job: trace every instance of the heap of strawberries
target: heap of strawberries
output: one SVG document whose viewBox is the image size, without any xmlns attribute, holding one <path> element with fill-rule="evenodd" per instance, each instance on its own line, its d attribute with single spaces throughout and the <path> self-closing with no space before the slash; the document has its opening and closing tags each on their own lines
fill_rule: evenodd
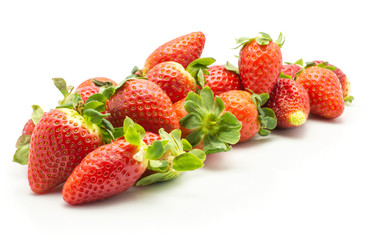
<svg viewBox="0 0 370 240">
<path fill-rule="evenodd" d="M 174 39 L 157 48 L 146 60 L 142 69 L 135 67 L 130 75 L 119 83 L 107 78 L 94 78 L 84 81 L 75 89 L 67 85 L 63 78 L 53 78 L 54 83 L 63 96 L 55 108 L 45 113 L 38 105 L 33 105 L 32 119 L 28 120 L 16 145 L 17 149 L 14 155 L 14 161 L 28 166 L 28 179 L 31 190 L 38 194 L 49 192 L 59 185 L 64 183 L 62 194 L 65 201 L 73 205 L 100 200 L 123 192 L 135 185 L 142 186 L 175 178 L 185 171 L 192 171 L 202 167 L 207 155 L 230 150 L 232 145 L 249 140 L 257 134 L 265 137 L 275 128 L 292 128 L 300 126 L 306 122 L 310 113 L 326 119 L 337 118 L 343 113 L 346 101 L 350 102 L 354 99 L 349 94 L 350 85 L 346 76 L 340 69 L 322 61 L 314 61 L 304 64 L 302 60 L 292 63 L 283 64 L 281 48 L 285 40 L 281 33 L 275 43 L 267 33 L 261 33 L 258 37 L 237 39 L 237 43 L 240 48 L 238 67 L 234 66 L 228 62 L 224 65 L 214 65 L 215 58 L 200 58 L 206 41 L 203 32 L 195 32 Z"/>
</svg>

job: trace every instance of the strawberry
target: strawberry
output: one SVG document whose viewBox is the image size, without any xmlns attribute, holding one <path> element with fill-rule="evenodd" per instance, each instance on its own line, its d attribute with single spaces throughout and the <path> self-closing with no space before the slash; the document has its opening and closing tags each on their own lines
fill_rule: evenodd
<svg viewBox="0 0 370 240">
<path fill-rule="evenodd" d="M 208 72 L 209 70 L 209 75 L 205 75 L 206 82 L 206 86 L 209 86 L 215 95 L 231 90 L 241 90 L 243 89 L 239 75 L 239 72 L 237 68 L 228 62 L 224 65 L 218 65 L 210 66 Z"/>
<path fill-rule="evenodd" d="M 77 88 L 78 89 L 86 87 L 93 87 L 110 86 L 116 86 L 117 84 L 116 82 L 108 78 L 102 77 L 94 77 L 96 78 L 91 78 L 87 80 L 86 80 L 80 84 Z"/>
<path fill-rule="evenodd" d="M 237 39 L 237 43 L 242 46 L 239 57 L 239 66 L 240 76 L 244 89 L 248 89 L 257 94 L 266 93 L 270 94 L 274 85 L 277 80 L 282 68 L 282 56 L 280 48 L 281 48 L 284 42 L 282 34 L 280 33 L 277 43 L 273 42 L 269 34 L 261 33 L 261 36 L 254 38 L 243 38 Z"/>
<path fill-rule="evenodd" d="M 296 74 L 300 71 L 302 70 L 303 66 L 303 61 L 304 60 L 300 59 L 294 63 L 287 63 L 282 66 L 281 74 L 282 73 L 284 75 L 289 76 L 293 79 L 294 79 Z"/>
<path fill-rule="evenodd" d="M 181 64 L 172 61 L 168 62 L 163 62 L 158 64 L 149 71 L 147 75 L 148 80 L 153 82 L 159 85 L 163 90 L 170 98 L 172 102 L 175 102 L 186 97 L 189 91 L 196 91 L 197 85 L 203 88 L 205 79 L 204 73 L 209 74 L 206 70 L 208 65 L 212 64 L 215 60 L 212 58 L 199 58 L 189 64 L 186 70 Z"/>
<path fill-rule="evenodd" d="M 305 123 L 308 117 L 310 109 L 310 103 L 308 94 L 302 85 L 301 85 L 290 78 L 279 78 L 276 83 L 272 91 L 269 99 L 266 104 L 266 107 L 271 108 L 275 112 L 277 119 L 277 126 L 281 128 L 287 128 L 296 127 L 301 125 Z"/>
<path fill-rule="evenodd" d="M 162 45 L 149 55 L 144 64 L 143 73 L 146 74 L 156 65 L 163 62 L 172 61 L 176 62 L 180 64 L 185 68 L 193 61 L 201 56 L 205 43 L 205 35 L 201 32 L 193 32 L 174 39 Z"/>
<path fill-rule="evenodd" d="M 148 131 L 157 133 L 159 129 L 163 127 L 168 132 L 174 129 L 179 129 L 179 124 L 178 119 L 173 111 L 171 99 L 167 95 L 158 85 L 150 81 L 139 79 L 129 79 L 120 83 L 116 88 L 115 92 L 106 104 L 106 110 L 110 115 L 108 119 L 114 127 L 121 127 L 126 116 L 130 117 L 136 122 L 144 127 Z"/>
<path fill-rule="evenodd" d="M 37 124 L 31 139 L 29 155 L 28 170 L 28 178 L 31 189 L 36 193 L 43 193 L 49 191 L 66 180 L 73 170 L 87 154 L 99 146 L 103 144 L 103 140 L 102 133 L 98 126 L 85 119 L 75 110 L 61 108 L 52 110 L 44 115 Z"/>
<path fill-rule="evenodd" d="M 259 95 L 255 94 L 251 94 L 250 92 L 241 90 L 230 90 L 219 95 L 225 105 L 225 111 L 232 113 L 241 123 L 242 127 L 240 130 L 240 138 L 239 142 L 243 142 L 250 139 L 258 133 L 262 136 L 265 136 L 269 134 L 271 129 L 274 129 L 276 126 L 276 118 L 274 113 L 271 109 L 267 108 L 260 107 L 265 104 L 268 99 L 268 94 L 263 94 Z"/>
<path fill-rule="evenodd" d="M 32 119 L 29 119 L 26 123 L 23 129 L 22 134 L 23 135 L 32 135 L 33 131 L 34 131 L 35 125 Z"/>
<path fill-rule="evenodd" d="M 335 73 L 338 78 L 340 82 L 342 87 L 343 97 L 346 103 L 347 102 L 352 103 L 353 99 L 354 99 L 353 96 L 351 96 L 349 95 L 350 91 L 351 88 L 350 83 L 345 73 L 340 69 L 335 66 L 332 65 L 320 60 L 317 60 L 313 61 L 316 65 L 321 64 L 334 67 L 335 68 L 331 69 Z"/>
<path fill-rule="evenodd" d="M 195 91 L 197 87 L 195 79 L 187 72 L 181 64 L 174 62 L 163 62 L 158 64 L 149 71 L 147 75 L 148 80 L 153 82 L 159 85 L 167 94 L 170 98 L 173 103 L 181 99 L 186 97 L 187 93 L 191 91 Z"/>
<path fill-rule="evenodd" d="M 184 151 L 184 146 L 188 148 L 190 144 L 183 140 L 178 139 L 181 134 L 178 129 L 170 134 L 160 130 L 161 137 L 166 141 L 158 140 L 154 141 L 152 146 L 149 146 L 144 143 L 143 138 L 145 131 L 140 125 L 134 123 L 130 118 L 126 118 L 124 122 L 124 139 L 113 142 L 100 147 L 88 154 L 74 170 L 65 183 L 63 189 L 63 199 L 68 203 L 72 205 L 85 203 L 103 199 L 113 196 L 126 191 L 137 182 L 137 185 L 147 185 L 156 182 L 169 180 L 175 178 L 183 171 L 190 171 L 202 167 L 205 159 L 205 154 L 198 150 Z M 154 172 L 138 181 L 138 180 L 147 168 Z"/>
<path fill-rule="evenodd" d="M 337 118 L 343 113 L 344 109 L 344 102 L 343 98 L 342 89 L 338 78 L 332 70 L 317 66 L 308 66 L 303 70 L 302 70 L 296 78 L 296 82 L 300 84 L 305 88 L 308 93 L 310 100 L 310 112 L 315 115 L 325 118 Z"/>
</svg>

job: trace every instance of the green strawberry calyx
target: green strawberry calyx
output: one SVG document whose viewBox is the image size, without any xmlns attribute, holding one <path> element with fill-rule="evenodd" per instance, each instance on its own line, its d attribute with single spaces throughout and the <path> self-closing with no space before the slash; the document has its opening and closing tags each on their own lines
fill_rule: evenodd
<svg viewBox="0 0 370 240">
<path fill-rule="evenodd" d="M 294 63 L 288 62 L 284 62 L 285 64 L 294 65 L 298 65 L 302 67 L 304 66 L 304 63 L 302 58 L 300 59 L 299 59 L 295 62 Z"/>
<path fill-rule="evenodd" d="M 233 114 L 229 112 L 224 112 L 225 106 L 222 100 L 218 96 L 214 97 L 212 90 L 207 86 L 201 90 L 199 94 L 193 92 L 189 92 L 185 100 L 184 107 L 188 114 L 181 119 L 180 122 L 181 126 L 187 129 L 191 129 L 193 131 L 185 138 L 192 146 L 196 146 L 201 143 L 203 144 L 203 151 L 207 154 L 229 151 L 231 148 L 230 144 L 236 144 L 240 138 L 240 134 L 241 124 Z"/>
<path fill-rule="evenodd" d="M 255 39 L 257 43 L 262 46 L 270 44 L 273 41 L 270 35 L 266 33 L 262 32 L 259 32 L 260 36 L 255 37 L 251 38 L 247 37 L 243 37 L 236 39 L 237 47 L 233 48 L 235 49 L 239 49 L 238 48 L 250 43 L 251 42 Z M 284 45 L 285 41 L 285 38 L 282 33 L 280 33 L 277 40 L 276 39 L 276 43 L 280 48 Z"/>
<path fill-rule="evenodd" d="M 178 176 L 185 171 L 192 171 L 203 167 L 206 155 L 202 150 L 196 149 L 192 149 L 192 145 L 185 139 L 181 139 L 181 130 L 176 129 L 168 133 L 161 129 L 159 130 L 159 134 L 162 140 L 156 140 L 149 146 L 144 143 L 145 130 L 128 117 L 126 117 L 124 121 L 123 130 L 123 136 L 127 142 L 140 147 L 140 151 L 134 155 L 134 158 L 139 161 L 145 161 L 148 169 L 154 172 L 154 173 L 139 180 L 136 184 L 138 186 L 143 186 L 158 182 L 170 180 Z"/>
<path fill-rule="evenodd" d="M 260 128 L 258 134 L 261 136 L 266 136 L 270 134 L 272 132 L 269 130 L 272 130 L 276 128 L 277 124 L 277 119 L 275 114 L 273 110 L 269 108 L 265 107 L 261 107 L 265 104 L 269 98 L 269 94 L 268 93 L 256 94 L 249 90 L 252 94 L 251 99 L 252 101 L 255 105 L 259 114 L 258 119 L 260 123 Z"/>
<path fill-rule="evenodd" d="M 22 165 L 27 165 L 28 163 L 29 151 L 30 147 L 31 135 L 21 135 L 18 139 L 16 143 L 16 147 L 17 149 L 13 157 L 13 161 Z M 32 107 L 33 111 L 31 119 L 36 126 L 37 124 L 42 117 L 44 113 L 41 107 L 37 105 L 33 105 Z"/>
<path fill-rule="evenodd" d="M 233 72 L 239 75 L 240 74 L 239 69 L 239 68 L 227 61 L 226 64 L 222 65 L 224 66 L 226 70 Z"/>
<path fill-rule="evenodd" d="M 215 59 L 210 57 L 205 57 L 207 58 L 199 58 L 195 60 L 188 65 L 186 69 L 186 71 L 190 73 L 190 74 L 194 79 L 196 83 L 199 87 L 204 88 L 205 84 L 206 84 L 206 80 L 204 76 L 205 75 L 209 75 L 208 68 L 208 67 L 216 61 Z"/>
</svg>

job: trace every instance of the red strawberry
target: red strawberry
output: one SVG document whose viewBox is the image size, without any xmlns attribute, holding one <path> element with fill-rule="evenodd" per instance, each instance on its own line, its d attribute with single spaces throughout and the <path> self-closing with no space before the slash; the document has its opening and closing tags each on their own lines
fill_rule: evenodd
<svg viewBox="0 0 370 240">
<path fill-rule="evenodd" d="M 274 43 L 269 35 L 265 33 L 260 33 L 262 37 L 250 38 L 243 38 L 236 40 L 242 47 L 239 57 L 239 66 L 240 76 L 244 89 L 248 89 L 257 94 L 266 93 L 270 94 L 274 85 L 277 80 L 282 68 L 282 56 L 280 48 L 283 46 L 283 37 L 281 33 L 276 43 Z"/>
<path fill-rule="evenodd" d="M 172 61 L 178 62 L 180 64 L 185 68 L 193 61 L 201 56 L 204 47 L 205 41 L 205 35 L 201 32 L 194 32 L 189 34 L 176 38 L 162 45 L 149 55 L 144 64 L 143 73 L 146 74 L 156 65 L 163 62 Z"/>
<path fill-rule="evenodd" d="M 99 84 L 103 83 L 107 83 L 107 84 L 111 83 L 112 86 L 116 86 L 117 84 L 116 82 L 108 78 L 102 77 L 94 77 L 96 78 L 91 78 L 81 83 L 77 88 L 78 89 L 86 87 L 97 87 L 97 84 L 99 87 Z"/>
<path fill-rule="evenodd" d="M 49 191 L 66 180 L 73 170 L 88 153 L 92 151 L 103 143 L 102 133 L 99 127 L 83 117 L 74 110 L 61 108 L 52 110 L 44 114 L 37 124 L 32 136 L 30 146 L 28 168 L 28 174 L 29 184 L 32 190 L 36 193 L 43 193 Z"/>
<path fill-rule="evenodd" d="M 320 60 L 316 60 L 314 61 L 313 61 L 316 65 L 321 64 L 328 65 L 326 66 L 331 66 L 335 68 L 333 71 L 336 75 L 338 78 L 340 82 L 342 87 L 343 97 L 346 102 L 350 102 L 350 104 L 353 100 L 353 97 L 349 95 L 351 88 L 350 83 L 346 75 L 343 71 L 335 66 L 332 65 Z"/>
<path fill-rule="evenodd" d="M 218 65 L 210 66 L 208 70 L 209 74 L 210 75 L 205 75 L 206 82 L 206 86 L 209 86 L 215 95 L 231 90 L 241 90 L 243 89 L 239 75 L 237 71 L 237 68 L 233 66 L 229 63 L 225 64 L 227 65 Z"/>
<path fill-rule="evenodd" d="M 187 93 L 191 91 L 195 91 L 197 87 L 195 79 L 191 75 L 190 73 L 186 71 L 182 65 L 176 62 L 163 62 L 158 64 L 149 71 L 147 75 L 148 80 L 153 82 L 159 85 L 167 94 L 170 98 L 173 103 L 181 99 L 186 97 Z"/>
<path fill-rule="evenodd" d="M 179 124 L 178 120 L 173 110 L 171 100 L 163 90 L 156 84 L 150 81 L 139 79 L 131 79 L 124 82 L 122 82 L 116 91 L 106 104 L 106 111 L 111 115 L 107 118 L 113 125 L 115 127 L 121 127 L 126 116 L 130 117 L 136 122 L 144 127 L 148 131 L 157 133 L 160 128 L 164 128 L 168 132 L 174 129 L 179 129 Z"/>
<path fill-rule="evenodd" d="M 180 140 L 181 133 L 175 131 L 170 134 L 160 131 L 161 136 L 165 141 L 158 140 L 153 142 L 153 146 L 147 146 L 142 138 L 145 130 L 141 126 L 136 124 L 131 119 L 126 118 L 123 126 L 125 134 L 124 139 L 116 141 L 100 147 L 87 155 L 68 178 L 63 188 L 63 199 L 68 203 L 73 205 L 85 203 L 103 199 L 123 192 L 127 190 L 136 183 L 138 185 L 147 185 L 156 182 L 169 180 L 175 178 L 183 171 L 190 171 L 202 167 L 205 159 L 204 153 L 198 150 L 184 151 L 184 144 L 189 145 L 186 141 Z M 150 175 L 138 180 L 147 168 L 152 171 Z M 150 138 L 154 135 L 150 134 Z"/>
<path fill-rule="evenodd" d="M 310 103 L 308 94 L 303 86 L 291 79 L 283 78 L 279 78 L 274 87 L 271 93 L 269 100 L 267 101 L 266 106 L 270 108 L 274 111 L 277 118 L 277 126 L 281 128 L 287 128 L 296 127 L 301 125 L 305 123 L 308 117 L 310 109 Z"/>
<path fill-rule="evenodd" d="M 35 125 L 32 119 L 29 119 L 25 125 L 22 132 L 22 135 L 32 135 L 33 131 L 34 131 Z"/>
<path fill-rule="evenodd" d="M 118 141 L 104 145 L 96 149 L 87 155 L 79 165 L 75 168 L 73 172 L 68 178 L 63 188 L 63 199 L 70 204 L 74 205 L 103 199 L 125 191 L 133 185 L 134 185 L 146 168 L 148 163 L 134 156 L 140 151 L 140 147 L 131 144 L 122 139 Z"/>
<path fill-rule="evenodd" d="M 256 100 L 260 98 L 258 95 L 252 95 L 250 92 L 241 90 L 232 90 L 220 94 L 219 96 L 223 101 L 225 105 L 225 111 L 231 112 L 241 123 L 242 127 L 240 131 L 240 138 L 239 142 L 243 142 L 249 140 L 258 133 L 263 136 L 267 135 L 269 131 L 263 128 L 272 129 L 276 126 L 276 119 L 274 120 L 275 115 L 270 115 L 271 119 L 266 119 L 272 123 L 265 123 L 264 116 L 259 116 L 266 114 L 262 111 L 267 111 L 265 107 L 263 110 L 260 106 L 264 104 L 268 99 L 260 100 Z M 271 112 L 268 113 L 271 114 Z"/>
<path fill-rule="evenodd" d="M 344 109 L 344 102 L 343 98 L 342 89 L 339 80 L 333 71 L 320 67 L 308 67 L 301 72 L 296 78 L 296 82 L 300 84 L 305 88 L 308 93 L 310 99 L 310 103 L 311 113 L 319 116 L 325 118 L 334 118 L 338 117 L 343 113 Z"/>
</svg>

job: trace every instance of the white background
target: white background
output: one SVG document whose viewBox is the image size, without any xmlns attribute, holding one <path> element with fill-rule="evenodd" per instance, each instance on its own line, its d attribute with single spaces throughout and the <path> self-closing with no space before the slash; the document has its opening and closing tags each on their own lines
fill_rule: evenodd
<svg viewBox="0 0 370 240">
<path fill-rule="evenodd" d="M 198 239 L 202 238 L 255 239 L 370 239 L 370 199 L 369 186 L 370 180 L 368 91 L 369 87 L 369 15 L 366 1 L 225 1 L 136 1 L 0 1 L 0 66 L 2 111 L 1 115 L 0 210 L 1 225 L 0 238 L 13 239 L 36 237 L 40 239 L 58 239 L 71 238 L 96 239 L 114 237 L 121 239 Z M 280 31 L 286 35 L 286 43 L 282 49 L 284 61 L 293 62 L 301 57 L 306 61 L 318 59 L 328 60 L 342 69 L 350 79 L 355 100 L 340 118 L 329 121 L 311 117 L 304 126 L 291 130 L 277 130 L 265 138 L 258 137 L 237 146 L 230 152 L 217 154 L 209 157 L 203 169 L 183 175 L 174 181 L 131 190 L 108 200 L 76 207 L 69 206 L 63 201 L 60 189 L 46 195 L 34 195 L 29 188 L 27 178 L 27 167 L 12 162 L 16 141 L 32 112 L 31 105 L 38 104 L 46 110 L 52 108 L 61 97 L 51 81 L 51 77 L 64 77 L 68 83 L 75 86 L 88 78 L 102 76 L 121 81 L 135 65 L 142 67 L 147 56 L 160 45 L 176 37 L 194 31 L 203 31 L 207 38 L 203 56 L 211 56 L 217 59 L 217 64 L 223 64 L 228 60 L 236 64 L 235 38 L 255 35 L 261 31 L 268 32 L 276 39 Z"/>
</svg>

